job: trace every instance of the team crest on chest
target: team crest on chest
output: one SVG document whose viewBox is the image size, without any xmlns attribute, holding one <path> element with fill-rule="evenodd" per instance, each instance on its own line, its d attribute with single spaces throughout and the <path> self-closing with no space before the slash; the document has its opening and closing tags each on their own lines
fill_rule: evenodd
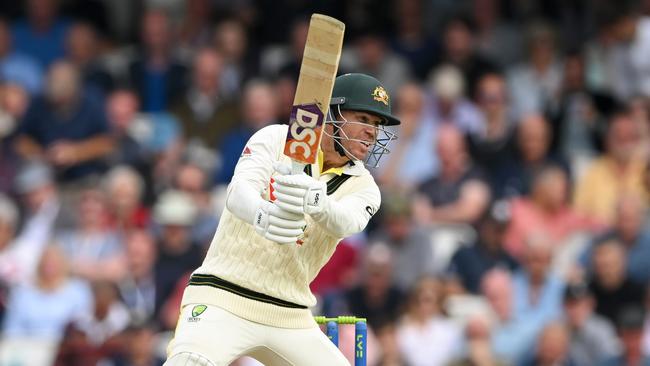
<svg viewBox="0 0 650 366">
<path fill-rule="evenodd" d="M 386 105 L 390 104 L 389 103 L 389 98 L 388 94 L 385 89 L 381 86 L 377 86 L 374 90 L 372 94 L 374 100 L 380 102 L 384 103 Z"/>
</svg>

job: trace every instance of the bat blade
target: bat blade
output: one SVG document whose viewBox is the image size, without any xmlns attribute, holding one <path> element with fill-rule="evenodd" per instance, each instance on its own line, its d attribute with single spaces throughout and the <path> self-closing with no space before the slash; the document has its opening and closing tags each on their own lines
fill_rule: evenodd
<svg viewBox="0 0 650 366">
<path fill-rule="evenodd" d="M 328 111 L 333 87 L 341 54 L 345 25 L 336 19 L 320 14 L 313 14 L 311 18 L 297 86 L 284 150 L 284 154 L 292 158 L 294 174 L 301 171 L 304 165 L 315 163 L 322 136 L 325 117 Z"/>
</svg>

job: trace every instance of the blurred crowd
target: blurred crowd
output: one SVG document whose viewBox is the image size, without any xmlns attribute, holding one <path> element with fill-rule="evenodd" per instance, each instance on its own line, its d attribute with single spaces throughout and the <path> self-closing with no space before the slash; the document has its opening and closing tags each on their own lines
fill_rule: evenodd
<svg viewBox="0 0 650 366">
<path fill-rule="evenodd" d="M 288 122 L 310 15 L 319 11 L 344 21 L 347 27 L 340 72 L 365 72 L 382 80 L 402 121 L 388 154 L 372 172 L 382 191 L 382 207 L 363 234 L 345 239 L 311 286 L 320 299 L 314 314 L 366 316 L 370 326 L 369 365 L 650 366 L 650 228 L 647 224 L 650 195 L 650 1 L 580 0 L 274 0 L 26 0 L 0 3 L 0 365 L 161 366 L 178 314 L 182 293 L 190 274 L 201 262 L 219 222 L 225 190 L 248 138 L 265 125 Z M 351 358 L 353 344 L 350 330 L 342 330 L 341 349 Z"/>
</svg>

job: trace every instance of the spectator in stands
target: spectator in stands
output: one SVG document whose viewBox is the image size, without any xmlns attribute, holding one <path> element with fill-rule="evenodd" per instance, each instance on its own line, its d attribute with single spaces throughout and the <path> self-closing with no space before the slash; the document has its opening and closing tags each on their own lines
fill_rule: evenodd
<svg viewBox="0 0 650 366">
<path fill-rule="evenodd" d="M 119 89 L 109 94 L 107 102 L 107 113 L 115 146 L 108 160 L 112 165 L 127 165 L 135 169 L 144 181 L 143 201 L 147 204 L 152 204 L 154 192 L 160 185 L 165 186 L 170 181 L 166 170 L 173 170 L 181 153 L 180 134 L 176 120 L 172 118 L 166 118 L 167 114 L 145 114 L 139 112 L 140 108 L 138 97 L 131 89 Z"/>
<path fill-rule="evenodd" d="M 150 220 L 150 214 L 148 209 L 142 204 L 142 200 L 144 191 L 144 182 L 140 175 L 132 168 L 127 166 L 116 166 L 106 173 L 104 180 L 104 189 L 106 196 L 111 198 L 107 201 L 109 208 L 109 226 L 114 229 L 120 232 L 125 232 L 135 228 L 144 228 L 149 226 Z"/>
<path fill-rule="evenodd" d="M 616 208 L 616 215 L 614 225 L 611 229 L 597 236 L 593 241 L 597 243 L 612 239 L 621 242 L 625 250 L 626 258 L 626 272 L 628 277 L 632 280 L 640 284 L 647 283 L 650 279 L 650 229 L 646 227 L 647 207 L 646 202 L 636 196 L 631 195 L 621 196 Z M 587 249 L 583 257 L 585 263 L 588 270 L 593 270 L 593 264 L 591 261 L 593 246 Z"/>
<path fill-rule="evenodd" d="M 642 349 L 643 328 L 644 324 L 645 312 L 644 308 L 640 306 L 626 306 L 619 311 L 616 322 L 616 327 L 623 346 L 619 355 L 612 357 L 599 364 L 599 366 L 636 365 L 646 366 L 650 364 L 650 357 L 643 354 Z"/>
<path fill-rule="evenodd" d="M 94 310 L 81 315 L 80 319 L 74 320 L 78 329 L 86 334 L 90 343 L 97 346 L 101 345 L 127 328 L 130 322 L 130 315 L 125 305 L 121 302 L 117 288 L 114 283 L 106 281 L 98 281 L 91 284 L 94 301 Z"/>
<path fill-rule="evenodd" d="M 368 324 L 372 327 L 376 327 L 385 322 L 397 319 L 400 310 L 404 300 L 402 291 L 392 283 L 394 259 L 390 250 L 386 245 L 374 245 L 369 247 L 365 255 L 365 259 L 362 264 L 360 283 L 342 293 L 333 293 L 323 299 L 323 313 L 328 316 L 348 313 L 357 316 L 362 315 L 368 319 Z"/>
<path fill-rule="evenodd" d="M 138 93 L 144 112 L 160 112 L 172 105 L 175 100 L 183 94 L 186 88 L 186 80 L 187 68 L 178 61 L 173 54 L 173 47 L 174 29 L 169 20 L 168 16 L 163 10 L 151 9 L 144 14 L 141 24 L 141 34 L 142 48 L 137 56 L 129 65 L 129 73 L 130 81 Z"/>
<path fill-rule="evenodd" d="M 86 90 L 95 94 L 103 100 L 105 94 L 111 91 L 114 85 L 113 78 L 104 68 L 100 61 L 99 54 L 100 40 L 93 26 L 87 23 L 80 22 L 71 26 L 66 37 L 66 56 L 67 60 L 76 66 L 80 72 L 83 85 Z"/>
<path fill-rule="evenodd" d="M 359 244 L 365 245 L 365 241 L 361 242 L 354 240 L 345 239 L 338 243 L 335 250 L 327 264 L 322 268 L 316 277 L 310 284 L 310 289 L 320 301 L 320 297 L 325 296 L 331 292 L 337 292 L 346 290 L 356 286 L 358 281 L 360 269 L 360 253 L 362 249 Z"/>
<path fill-rule="evenodd" d="M 42 162 L 30 162 L 23 166 L 16 177 L 15 188 L 21 199 L 25 212 L 23 219 L 23 225 L 16 238 L 14 246 L 17 256 L 16 269 L 20 270 L 18 277 L 19 282 L 28 281 L 33 278 L 40 257 L 43 249 L 50 241 L 55 228 L 70 223 L 70 217 L 66 215 L 65 208 L 61 206 L 57 187 L 49 167 Z"/>
<path fill-rule="evenodd" d="M 181 309 L 183 294 L 192 273 L 191 271 L 178 278 L 178 279 L 172 291 L 165 301 L 160 307 L 159 313 L 157 321 L 160 325 L 162 329 L 169 330 L 173 330 L 178 322 L 178 309 Z"/>
<path fill-rule="evenodd" d="M 59 1 L 55 0 L 29 0 L 24 2 L 27 18 L 20 19 L 13 24 L 12 31 L 13 40 L 16 50 L 34 58 L 40 63 L 42 67 L 49 67 L 53 62 L 64 57 L 65 39 L 70 23 L 68 19 L 58 15 L 59 9 Z"/>
<path fill-rule="evenodd" d="M 290 77 L 297 82 L 299 76 L 301 61 L 303 56 L 305 43 L 306 43 L 309 24 L 309 20 L 303 17 L 298 17 L 291 26 L 291 31 L 289 40 L 290 42 L 290 48 L 288 52 L 288 59 L 284 64 L 280 66 L 276 73 Z"/>
<path fill-rule="evenodd" d="M 459 68 L 466 79 L 467 83 L 467 88 L 469 95 L 474 95 L 477 83 L 481 76 L 485 73 L 499 71 L 495 62 L 478 53 L 476 48 L 475 29 L 473 22 L 467 17 L 462 16 L 450 17 L 444 26 L 442 40 L 443 51 L 440 62 L 451 64 Z"/>
<path fill-rule="evenodd" d="M 591 230 L 595 231 L 602 227 L 589 218 L 574 211 L 569 204 L 568 198 L 569 194 L 569 182 L 565 171 L 557 165 L 547 165 L 534 172 L 531 184 L 531 195 L 511 200 L 512 218 L 504 239 L 507 251 L 516 258 L 522 258 L 526 239 L 541 232 L 546 235 L 557 251 L 561 250 L 572 240 L 574 235 Z"/>
<path fill-rule="evenodd" d="M 0 80 L 4 82 L 15 83 L 23 87 L 29 93 L 33 95 L 38 93 L 42 90 L 43 78 L 43 70 L 40 64 L 30 56 L 18 52 L 13 49 L 12 37 L 9 26 L 6 20 L 0 18 Z"/>
<path fill-rule="evenodd" d="M 637 95 L 650 96 L 650 80 L 645 71 L 650 65 L 644 55 L 650 52 L 650 18 L 634 7 L 634 3 L 618 4 L 612 9 L 612 25 L 615 44 L 612 85 L 614 92 L 619 99 L 625 100 Z"/>
<path fill-rule="evenodd" d="M 526 354 L 531 351 L 538 334 L 544 325 L 535 319 L 523 318 L 515 312 L 514 303 L 514 291 L 512 279 L 509 273 L 500 269 L 493 269 L 485 274 L 482 280 L 481 289 L 496 317 L 496 320 L 491 329 L 491 343 L 494 354 L 499 358 L 511 364 L 515 364 L 519 361 L 523 360 Z"/>
<path fill-rule="evenodd" d="M 369 240 L 370 244 L 380 244 L 387 245 L 392 252 L 393 262 L 393 282 L 402 290 L 406 292 L 423 276 L 434 274 L 433 252 L 429 235 L 421 228 L 415 226 L 411 214 L 409 200 L 396 193 L 384 196 L 380 218 L 379 229 L 373 233 Z"/>
<path fill-rule="evenodd" d="M 522 60 L 522 51 L 524 48 L 523 37 L 520 31 L 514 24 L 515 19 L 506 19 L 503 13 L 502 4 L 497 1 L 491 0 L 477 0 L 472 2 L 471 10 L 470 11 L 475 24 L 474 36 L 475 40 L 474 44 L 480 55 L 494 62 L 502 69 L 513 65 Z"/>
<path fill-rule="evenodd" d="M 425 96 L 422 87 L 415 83 L 407 83 L 399 89 L 396 95 L 396 103 L 395 108 L 401 121 L 398 139 L 389 146 L 391 153 L 382 158 L 382 164 L 378 167 L 377 178 L 383 189 L 411 191 L 418 183 L 431 176 L 437 171 L 439 163 L 436 155 L 431 153 L 431 145 L 434 140 L 435 128 L 433 121 L 425 112 Z M 415 155 L 419 159 L 412 159 Z"/>
<path fill-rule="evenodd" d="M 11 292 L 2 333 L 7 337 L 27 337 L 57 342 L 61 337 L 67 324 L 83 314 L 92 313 L 92 294 L 88 285 L 85 281 L 70 277 L 68 264 L 62 251 L 56 246 L 49 246 L 44 250 L 40 259 L 36 276 L 33 281 L 17 287 Z"/>
<path fill-rule="evenodd" d="M 555 107 L 558 102 L 557 97 L 561 89 L 562 75 L 562 69 L 557 50 L 554 28 L 548 24 L 540 22 L 533 22 L 527 31 L 528 58 L 526 62 L 508 72 L 508 80 L 514 115 L 518 119 L 531 114 L 542 114 L 549 108 Z"/>
<path fill-rule="evenodd" d="M 124 353 L 113 358 L 112 361 L 115 366 L 133 366 L 137 365 L 154 366 L 159 366 L 163 364 L 164 360 L 162 360 L 156 352 L 156 333 L 157 327 L 151 324 L 137 324 L 129 327 L 126 332 L 125 336 L 126 338 L 124 343 L 125 347 Z"/>
<path fill-rule="evenodd" d="M 162 225 L 162 230 L 157 240 L 158 254 L 155 266 L 156 296 L 156 312 L 160 310 L 161 306 L 172 292 L 179 278 L 200 265 L 204 257 L 204 247 L 192 242 L 191 233 L 191 227 L 194 222 L 197 213 L 197 209 L 191 197 L 185 193 L 174 190 L 170 190 L 162 193 L 153 211 L 153 218 L 156 224 Z"/>
<path fill-rule="evenodd" d="M 445 365 L 456 357 L 460 351 L 462 340 L 462 329 L 458 324 L 453 322 L 442 314 L 441 307 L 442 284 L 436 279 L 431 277 L 424 277 L 415 284 L 409 296 L 406 311 L 397 326 L 397 338 L 398 344 L 407 364 L 418 365 Z"/>
<path fill-rule="evenodd" d="M 405 60 L 395 53 L 388 47 L 384 38 L 379 32 L 371 29 L 367 29 L 357 34 L 354 44 L 354 47 L 357 65 L 347 67 L 358 72 L 364 73 L 375 76 L 382 81 L 389 95 L 396 93 L 403 84 L 411 78 L 410 71 Z"/>
<path fill-rule="evenodd" d="M 13 183 L 20 163 L 20 159 L 13 147 L 16 133 L 18 129 L 29 103 L 29 97 L 25 90 L 19 84 L 2 84 L 0 81 L 0 192 L 9 192 L 13 190 Z"/>
<path fill-rule="evenodd" d="M 0 192 L 0 319 L 3 319 L 10 286 L 16 285 L 19 282 L 21 273 L 25 271 L 21 266 L 21 260 L 15 244 L 15 236 L 19 222 L 18 209 L 12 200 L 4 194 Z"/>
<path fill-rule="evenodd" d="M 522 255 L 522 268 L 513 275 L 513 284 L 514 308 L 515 314 L 523 319 L 544 324 L 560 316 L 562 309 L 562 298 L 565 286 L 563 279 L 557 274 L 552 272 L 550 266 L 554 252 L 554 243 L 551 238 L 540 233 L 526 238 L 526 246 Z"/>
<path fill-rule="evenodd" d="M 565 170 L 569 180 L 570 174 L 568 165 L 562 157 L 554 154 L 550 151 L 550 146 L 552 133 L 550 124 L 542 115 L 528 115 L 521 119 L 517 127 L 516 136 L 516 152 L 502 163 L 496 174 L 497 189 L 496 196 L 502 198 L 509 198 L 519 196 L 529 195 L 531 191 L 531 183 L 536 172 L 549 164 L 556 165 Z"/>
<path fill-rule="evenodd" d="M 414 1 L 403 1 L 395 3 L 395 10 L 396 32 L 390 40 L 390 45 L 394 52 L 402 57 L 408 62 L 410 70 L 417 80 L 425 80 L 429 71 L 434 63 L 436 55 L 439 51 L 440 47 L 439 42 L 430 34 L 428 34 L 426 26 L 430 19 L 426 19 L 425 4 L 420 1 L 416 0 Z"/>
<path fill-rule="evenodd" d="M 553 137 L 552 150 L 556 151 L 570 159 L 571 167 L 576 173 L 576 177 L 580 176 L 586 166 L 602 148 L 603 132 L 606 128 L 606 117 L 618 104 L 614 98 L 606 92 L 595 90 L 586 83 L 585 59 L 579 51 L 567 54 L 564 64 L 563 79 L 561 93 L 558 100 L 559 105 L 549 111 L 549 118 L 553 126 Z"/>
<path fill-rule="evenodd" d="M 179 166 L 175 179 L 175 188 L 182 192 L 186 193 L 191 198 L 196 209 L 196 213 L 191 230 L 191 241 L 207 247 L 212 239 L 218 223 L 218 220 L 211 197 L 210 187 L 208 173 L 199 166 L 190 162 Z"/>
<path fill-rule="evenodd" d="M 27 112 L 20 128 L 17 148 L 22 157 L 47 159 L 56 169 L 61 182 L 73 182 L 102 172 L 104 168 L 102 161 L 110 152 L 113 147 L 113 143 L 110 137 L 108 124 L 103 106 L 85 93 L 81 83 L 78 69 L 68 62 L 57 62 L 51 68 L 48 74 L 45 96 L 34 100 Z"/>
<path fill-rule="evenodd" d="M 238 116 L 238 107 L 236 103 L 228 101 L 226 97 L 220 94 L 220 81 L 223 69 L 224 58 L 212 49 L 199 50 L 194 58 L 192 73 L 192 81 L 188 91 L 180 97 L 170 110 L 181 121 L 182 135 L 186 143 L 193 144 L 198 143 L 209 148 L 214 149 L 230 129 L 235 126 Z"/>
<path fill-rule="evenodd" d="M 438 223 L 473 223 L 480 218 L 488 204 L 490 196 L 489 188 L 484 179 L 481 171 L 471 161 L 462 135 L 459 130 L 451 126 L 444 126 L 439 128 L 436 138 L 436 149 L 440 162 L 441 168 L 439 173 L 420 184 L 413 202 L 413 217 L 418 223 L 428 225 Z"/>
<path fill-rule="evenodd" d="M 134 321 L 148 321 L 152 319 L 155 310 L 156 302 L 155 264 L 157 259 L 157 248 L 153 237 L 148 231 L 137 229 L 126 234 L 124 239 L 127 262 L 127 275 L 118 284 L 120 296 L 129 310 L 131 317 Z"/>
<path fill-rule="evenodd" d="M 637 126 L 640 135 L 638 144 L 637 145 L 637 153 L 643 160 L 647 161 L 650 157 L 650 99 L 643 96 L 637 96 L 627 101 L 626 106 L 631 118 Z"/>
<path fill-rule="evenodd" d="M 513 272 L 520 266 L 513 257 L 504 250 L 504 235 L 512 216 L 509 205 L 503 201 L 492 203 L 478 224 L 476 241 L 470 245 L 462 246 L 454 253 L 451 259 L 448 271 L 451 275 L 458 278 L 465 290 L 471 293 L 479 293 L 482 277 L 489 271 L 495 268 L 499 268 Z"/>
<path fill-rule="evenodd" d="M 239 125 L 234 126 L 224 133 L 218 145 L 218 148 L 221 154 L 221 168 L 217 170 L 215 177 L 216 184 L 227 184 L 231 179 L 240 156 L 242 156 L 247 141 L 255 132 L 264 127 L 278 122 L 278 116 L 276 98 L 272 86 L 264 81 L 258 80 L 247 83 L 244 89 L 242 98 L 241 113 L 243 119 Z"/>
<path fill-rule="evenodd" d="M 221 95 L 228 99 L 235 99 L 241 93 L 243 85 L 254 76 L 258 74 L 259 64 L 259 57 L 257 47 L 248 37 L 247 31 L 241 21 L 233 18 L 224 20 L 219 23 L 215 29 L 213 37 L 214 48 L 223 56 L 224 62 L 221 80 L 219 84 Z"/>
<path fill-rule="evenodd" d="M 627 306 L 642 306 L 645 300 L 646 290 L 644 286 L 633 281 L 626 275 L 626 261 L 625 250 L 622 243 L 616 239 L 606 239 L 602 242 L 594 243 L 592 259 L 594 267 L 593 272 L 589 279 L 589 287 L 596 301 L 596 312 L 616 324 L 618 315 L 621 310 Z"/>
<path fill-rule="evenodd" d="M 117 233 L 109 225 L 109 216 L 108 199 L 104 192 L 97 188 L 90 188 L 82 191 L 76 209 L 78 216 L 78 223 L 75 228 L 60 232 L 57 236 L 57 241 L 70 262 L 71 272 L 75 275 L 90 281 L 106 280 L 111 281 L 118 281 L 126 275 L 126 260 L 123 246 Z"/>
<path fill-rule="evenodd" d="M 612 323 L 601 316 L 594 313 L 595 302 L 587 284 L 583 281 L 567 285 L 564 295 L 564 317 L 570 332 L 570 343 L 569 350 L 570 358 L 578 365 L 598 365 L 604 360 L 617 354 L 619 349 L 619 341 Z"/>
<path fill-rule="evenodd" d="M 123 347 L 123 336 L 119 334 L 111 338 L 100 344 L 93 343 L 87 333 L 79 329 L 78 325 L 73 322 L 66 327 L 63 338 L 59 344 L 55 360 L 53 361 L 52 366 L 76 366 L 95 365 L 105 363 L 109 356 L 119 352 Z"/>
<path fill-rule="evenodd" d="M 15 236 L 17 228 L 19 224 L 19 211 L 13 199 L 3 193 L 0 193 L 0 251 L 4 251 L 9 248 Z"/>
<path fill-rule="evenodd" d="M 406 361 L 404 356 L 400 350 L 397 335 L 397 327 L 395 322 L 387 322 L 375 329 L 374 329 L 381 352 L 381 356 L 377 366 L 388 366 L 405 365 Z"/>
<path fill-rule="evenodd" d="M 647 197 L 643 184 L 643 177 L 645 162 L 637 156 L 639 140 L 639 131 L 628 113 L 618 112 L 610 118 L 609 126 L 606 136 L 606 152 L 588 166 L 583 176 L 577 183 L 575 188 L 574 205 L 579 212 L 607 223 L 612 223 L 615 217 L 616 205 L 620 198 L 624 194 L 638 195 L 640 197 Z"/>
<path fill-rule="evenodd" d="M 482 76 L 478 81 L 475 98 L 477 105 L 482 113 L 484 126 L 479 133 L 473 133 L 467 134 L 468 146 L 471 157 L 476 163 L 484 168 L 489 176 L 492 189 L 496 192 L 501 191 L 498 185 L 496 173 L 503 162 L 514 156 L 515 124 L 510 115 L 510 106 L 507 85 L 503 76 L 496 73 L 489 73 Z"/>
<path fill-rule="evenodd" d="M 440 126 L 451 125 L 455 126 L 465 134 L 483 133 L 484 125 L 481 113 L 474 104 L 465 97 L 465 83 L 464 76 L 456 66 L 446 64 L 438 67 L 429 75 L 428 82 L 431 95 L 427 100 L 426 113 L 431 116 L 436 127 Z"/>
<path fill-rule="evenodd" d="M 570 343 L 570 336 L 568 326 L 561 322 L 555 321 L 546 325 L 539 336 L 534 354 L 531 360 L 523 363 L 524 366 L 541 366 L 564 365 L 568 366 L 579 365 L 573 360 L 569 351 Z"/>
<path fill-rule="evenodd" d="M 178 39 L 178 43 L 189 50 L 190 52 L 198 48 L 203 47 L 209 44 L 211 36 L 211 19 L 213 15 L 213 3 L 208 0 L 190 0 L 185 2 L 185 11 L 180 26 Z"/>
<path fill-rule="evenodd" d="M 490 328 L 489 321 L 483 316 L 478 315 L 467 320 L 465 328 L 465 348 L 463 356 L 450 364 L 448 366 L 469 366 L 482 365 L 503 366 L 507 365 L 495 355 L 492 349 L 490 337 Z"/>
<path fill-rule="evenodd" d="M 112 164 L 125 164 L 133 167 L 143 174 L 148 171 L 148 167 L 154 159 L 154 150 L 150 149 L 147 143 L 153 139 L 149 136 L 157 133 L 155 124 L 149 119 L 139 114 L 140 107 L 138 98 L 134 91 L 126 89 L 117 89 L 108 96 L 106 106 L 108 120 L 110 124 L 111 130 L 115 143 L 115 147 L 109 159 Z"/>
<path fill-rule="evenodd" d="M 290 115 L 293 104 L 297 84 L 297 80 L 295 80 L 291 77 L 287 75 L 281 75 L 273 78 L 273 88 L 277 104 L 276 110 L 278 114 L 278 121 L 281 123 L 287 123 L 290 119 Z"/>
</svg>

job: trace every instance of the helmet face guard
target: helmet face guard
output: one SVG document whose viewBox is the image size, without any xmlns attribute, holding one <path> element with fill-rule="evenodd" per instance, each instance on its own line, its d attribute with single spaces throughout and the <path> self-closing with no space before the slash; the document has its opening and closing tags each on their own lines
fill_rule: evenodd
<svg viewBox="0 0 650 366">
<path fill-rule="evenodd" d="M 377 168 L 382 157 L 391 152 L 388 148 L 390 142 L 397 139 L 397 135 L 394 132 L 387 130 L 385 124 L 380 124 L 374 127 L 376 130 L 374 141 L 367 141 L 348 137 L 342 127 L 347 124 L 355 124 L 367 126 L 367 124 L 359 121 L 348 121 L 343 118 L 341 105 L 345 102 L 345 98 L 340 97 L 332 99 L 328 113 L 327 123 L 333 125 L 333 132 L 331 135 L 324 129 L 324 133 L 333 139 L 335 143 L 335 147 L 339 154 L 344 155 L 353 160 L 362 160 L 355 156 L 343 146 L 342 140 L 354 141 L 370 145 L 367 156 L 363 159 L 365 165 L 373 168 Z M 332 111 L 336 109 L 336 114 Z"/>
</svg>

